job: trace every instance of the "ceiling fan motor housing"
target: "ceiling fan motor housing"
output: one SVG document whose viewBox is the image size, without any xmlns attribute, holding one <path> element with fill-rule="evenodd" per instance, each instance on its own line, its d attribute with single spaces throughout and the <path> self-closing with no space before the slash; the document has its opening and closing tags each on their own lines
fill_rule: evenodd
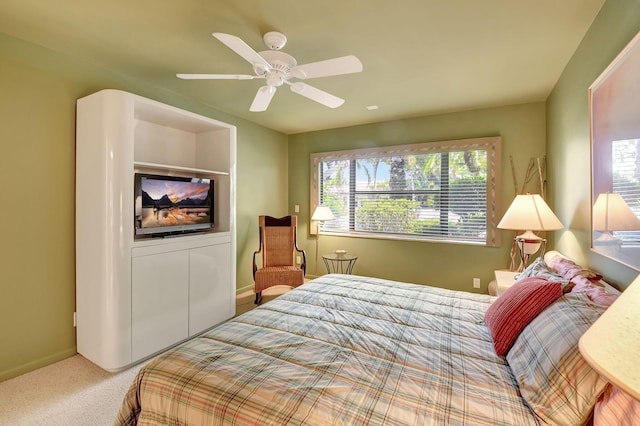
<svg viewBox="0 0 640 426">
<path fill-rule="evenodd" d="M 268 85 L 274 87 L 278 87 L 288 80 L 292 77 L 292 70 L 297 64 L 296 60 L 292 56 L 285 53 L 271 50 L 258 53 L 270 64 L 271 68 L 267 70 L 260 66 L 254 67 L 254 71 L 259 75 L 264 76 Z"/>
</svg>

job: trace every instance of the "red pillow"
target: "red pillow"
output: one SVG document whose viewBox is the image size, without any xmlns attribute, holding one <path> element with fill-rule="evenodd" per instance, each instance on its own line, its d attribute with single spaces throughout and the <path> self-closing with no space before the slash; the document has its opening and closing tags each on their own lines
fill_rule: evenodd
<svg viewBox="0 0 640 426">
<path fill-rule="evenodd" d="M 496 353 L 501 356 L 506 355 L 522 330 L 541 312 L 563 294 L 561 282 L 549 282 L 545 277 L 533 276 L 522 280 L 512 286 L 497 299 L 493 303 L 485 313 L 485 321 L 491 333 Z"/>
</svg>

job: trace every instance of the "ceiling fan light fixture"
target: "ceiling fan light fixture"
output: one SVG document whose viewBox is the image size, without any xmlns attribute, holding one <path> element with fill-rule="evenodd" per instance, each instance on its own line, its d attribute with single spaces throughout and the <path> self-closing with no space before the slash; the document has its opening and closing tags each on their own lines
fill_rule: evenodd
<svg viewBox="0 0 640 426">
<path fill-rule="evenodd" d="M 282 86 L 285 80 L 285 78 L 281 72 L 277 71 L 271 71 L 273 72 L 268 72 L 265 76 L 266 83 L 270 86 L 273 87 L 278 87 Z"/>
</svg>

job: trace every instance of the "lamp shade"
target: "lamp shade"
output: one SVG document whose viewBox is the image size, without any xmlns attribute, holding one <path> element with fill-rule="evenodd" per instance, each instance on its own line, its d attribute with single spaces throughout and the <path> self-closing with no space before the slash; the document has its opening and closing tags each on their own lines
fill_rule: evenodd
<svg viewBox="0 0 640 426">
<path fill-rule="evenodd" d="M 631 284 L 584 334 L 579 341 L 579 349 L 584 358 L 597 372 L 605 377 L 613 384 L 634 398 L 640 401 L 640 274 Z"/>
<path fill-rule="evenodd" d="M 518 230 L 543 231 L 564 229 L 562 224 L 539 194 L 526 194 L 522 195 L 517 195 L 499 223 L 497 227 L 501 229 Z"/>
<path fill-rule="evenodd" d="M 315 210 L 312 216 L 311 220 L 316 221 L 324 222 L 325 221 L 334 220 L 335 218 L 331 210 L 328 206 L 324 206 L 320 205 Z"/>
<path fill-rule="evenodd" d="M 604 232 L 630 230 L 640 230 L 640 220 L 630 208 L 619 193 L 601 193 L 598 197 L 593 207 L 593 229 L 597 231 Z"/>
</svg>

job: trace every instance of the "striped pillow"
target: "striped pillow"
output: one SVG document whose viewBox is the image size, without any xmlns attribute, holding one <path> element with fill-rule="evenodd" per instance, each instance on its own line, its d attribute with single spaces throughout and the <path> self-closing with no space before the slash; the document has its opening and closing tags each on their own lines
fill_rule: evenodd
<svg viewBox="0 0 640 426">
<path fill-rule="evenodd" d="M 594 426 L 609 426 L 632 425 L 640 425 L 640 401 L 636 400 L 618 388 L 613 386 L 608 386 L 606 390 L 594 410 Z"/>
<path fill-rule="evenodd" d="M 491 333 L 495 350 L 499 356 L 505 356 L 524 327 L 548 306 L 563 294 L 561 283 L 553 283 L 542 277 L 530 277 L 524 279 L 512 286 L 491 305 L 486 312 L 484 319 Z"/>
<path fill-rule="evenodd" d="M 586 294 L 580 292 L 565 294 L 541 313 L 524 328 L 509 352 L 506 358 L 518 383 L 522 396 L 533 411 L 544 423 L 568 425 L 582 424 L 587 420 L 596 401 L 608 383 L 588 365 L 578 350 L 578 339 L 607 308 L 590 301 Z"/>
</svg>

